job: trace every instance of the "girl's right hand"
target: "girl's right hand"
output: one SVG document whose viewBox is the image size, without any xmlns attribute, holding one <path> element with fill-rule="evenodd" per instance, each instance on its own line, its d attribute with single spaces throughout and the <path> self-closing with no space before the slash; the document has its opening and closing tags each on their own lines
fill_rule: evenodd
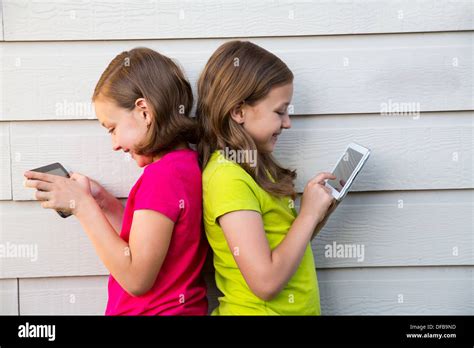
<svg viewBox="0 0 474 348">
<path fill-rule="evenodd" d="M 86 186 L 89 185 L 91 193 L 93 197 L 102 209 L 103 209 L 103 202 L 104 192 L 106 191 L 105 188 L 96 181 L 90 178 L 78 173 L 71 173 L 71 179 L 75 180 L 82 184 Z"/>
<path fill-rule="evenodd" d="M 89 178 L 90 182 L 91 191 L 93 196 L 95 199 L 100 198 L 105 191 L 106 191 L 105 188 L 96 181 L 92 179 Z"/>
<path fill-rule="evenodd" d="M 331 173 L 324 172 L 319 174 L 310 180 L 308 182 L 304 190 L 301 202 L 300 216 L 311 217 L 316 225 L 324 219 L 329 208 L 334 200 L 330 189 L 325 186 L 325 179 L 336 179 L 336 177 Z"/>
<path fill-rule="evenodd" d="M 109 192 L 100 184 L 96 181 L 81 174 L 77 173 L 71 173 L 71 179 L 75 180 L 85 187 L 89 187 L 91 194 L 97 203 L 116 232 L 120 235 L 123 218 L 124 208 L 120 200 L 115 197 Z"/>
<path fill-rule="evenodd" d="M 99 206 L 102 210 L 106 209 L 107 201 L 106 197 L 108 193 L 106 189 L 96 181 L 92 179 L 88 179 L 90 180 L 90 185 L 92 194 Z"/>
</svg>

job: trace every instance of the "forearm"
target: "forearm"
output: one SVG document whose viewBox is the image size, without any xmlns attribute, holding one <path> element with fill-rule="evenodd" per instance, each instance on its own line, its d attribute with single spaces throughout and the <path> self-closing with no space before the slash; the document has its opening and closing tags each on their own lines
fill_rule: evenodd
<svg viewBox="0 0 474 348">
<path fill-rule="evenodd" d="M 315 228 L 311 237 L 311 241 L 313 240 L 326 224 L 329 218 L 333 212 L 338 206 L 340 202 L 336 200 L 335 199 L 329 208 L 328 211 L 325 216 L 323 220 L 317 224 L 316 228 Z"/>
<path fill-rule="evenodd" d="M 124 211 L 124 207 L 120 201 L 120 200 L 116 198 L 108 192 L 106 190 L 102 190 L 98 197 L 97 196 L 97 201 L 99 205 L 106 217 L 116 232 L 116 233 L 120 235 L 122 224 Z"/>
<path fill-rule="evenodd" d="M 134 291 L 133 285 L 138 283 L 134 278 L 137 273 L 133 271 L 132 254 L 128 243 L 119 237 L 116 232 L 95 200 L 91 196 L 85 204 L 86 208 L 76 213 L 78 220 L 91 241 L 99 257 L 105 266 L 122 287 L 129 292 Z"/>
<path fill-rule="evenodd" d="M 338 200 L 333 202 L 324 217 L 317 217 L 317 218 L 299 215 L 295 220 L 285 238 L 278 247 L 273 250 L 272 255 L 272 273 L 274 281 L 273 286 L 281 290 L 297 270 L 307 246 L 326 224 L 329 217 L 339 204 Z"/>
<path fill-rule="evenodd" d="M 271 263 L 269 275 L 268 277 L 272 291 L 275 295 L 281 291 L 295 273 L 299 266 L 303 257 L 314 230 L 322 218 L 307 217 L 299 215 L 294 221 L 284 240 L 271 252 Z"/>
</svg>

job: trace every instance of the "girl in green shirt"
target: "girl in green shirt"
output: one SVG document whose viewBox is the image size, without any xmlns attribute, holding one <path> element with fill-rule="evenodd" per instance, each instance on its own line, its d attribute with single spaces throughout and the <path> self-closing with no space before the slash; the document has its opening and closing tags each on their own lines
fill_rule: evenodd
<svg viewBox="0 0 474 348">
<path fill-rule="evenodd" d="M 290 128 L 291 124 L 288 111 L 293 93 L 293 73 L 278 57 L 251 42 L 231 41 L 220 46 L 208 61 L 198 81 L 198 103 L 196 112 L 200 134 L 198 147 L 203 168 L 203 192 L 204 224 L 207 237 L 213 250 L 216 284 L 223 296 L 219 298 L 219 306 L 213 311 L 213 315 L 320 315 L 319 291 L 313 255 L 310 243 L 314 231 L 319 229 L 333 200 L 330 190 L 324 186 L 325 180 L 336 178 L 330 173 L 321 173 L 310 180 L 304 189 L 299 216 L 294 209 L 295 189 L 293 184 L 297 173 L 279 165 L 271 155 L 282 130 Z"/>
</svg>

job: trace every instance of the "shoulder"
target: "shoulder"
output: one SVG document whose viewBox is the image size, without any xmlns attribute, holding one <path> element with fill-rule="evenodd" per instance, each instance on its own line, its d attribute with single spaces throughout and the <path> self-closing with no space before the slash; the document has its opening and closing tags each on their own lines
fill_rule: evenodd
<svg viewBox="0 0 474 348">
<path fill-rule="evenodd" d="M 211 220 L 214 221 L 220 216 L 232 211 L 251 210 L 261 213 L 262 190 L 249 174 L 238 164 L 228 160 L 223 157 L 218 158 L 215 152 L 203 172 L 203 197 L 204 207 Z"/>
<path fill-rule="evenodd" d="M 184 151 L 179 150 L 180 153 L 168 153 L 159 160 L 150 164 L 145 168 L 141 177 L 140 187 L 139 191 L 149 191 L 149 195 L 158 192 L 163 195 L 167 192 L 169 195 L 178 196 L 188 195 L 191 191 L 199 195 L 201 194 L 202 184 L 201 172 L 196 154 L 194 150 Z"/>
<path fill-rule="evenodd" d="M 181 150 L 172 151 L 164 155 L 161 159 L 146 166 L 143 173 L 143 177 L 154 177 L 158 179 L 168 179 L 173 181 L 185 178 L 189 175 L 200 176 L 201 175 L 196 151 L 189 149 L 185 149 Z"/>
<path fill-rule="evenodd" d="M 221 155 L 217 152 L 215 152 L 207 164 L 203 171 L 202 179 L 204 186 L 213 185 L 228 184 L 235 180 L 244 182 L 251 186 L 256 184 L 252 177 L 238 164 L 234 162 L 230 161 L 226 159 Z"/>
</svg>

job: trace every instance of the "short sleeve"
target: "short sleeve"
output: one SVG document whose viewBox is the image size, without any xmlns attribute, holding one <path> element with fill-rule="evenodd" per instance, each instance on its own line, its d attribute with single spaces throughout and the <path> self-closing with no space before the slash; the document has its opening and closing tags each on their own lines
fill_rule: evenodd
<svg viewBox="0 0 474 348">
<path fill-rule="evenodd" d="M 180 175 L 167 168 L 160 168 L 161 170 L 154 168 L 146 168 L 143 174 L 141 183 L 136 193 L 135 198 L 134 210 L 142 210 L 144 209 L 156 211 L 166 216 L 176 223 L 184 205 L 185 197 L 181 194 L 184 190 L 182 188 L 183 183 L 181 182 Z"/>
<path fill-rule="evenodd" d="M 247 210 L 252 210 L 261 213 L 261 207 L 257 196 L 252 186 L 253 179 L 240 167 L 229 165 L 225 165 L 217 168 L 208 181 L 204 193 L 204 204 L 210 208 L 211 218 L 215 221 L 221 216 L 232 211 Z"/>
</svg>

